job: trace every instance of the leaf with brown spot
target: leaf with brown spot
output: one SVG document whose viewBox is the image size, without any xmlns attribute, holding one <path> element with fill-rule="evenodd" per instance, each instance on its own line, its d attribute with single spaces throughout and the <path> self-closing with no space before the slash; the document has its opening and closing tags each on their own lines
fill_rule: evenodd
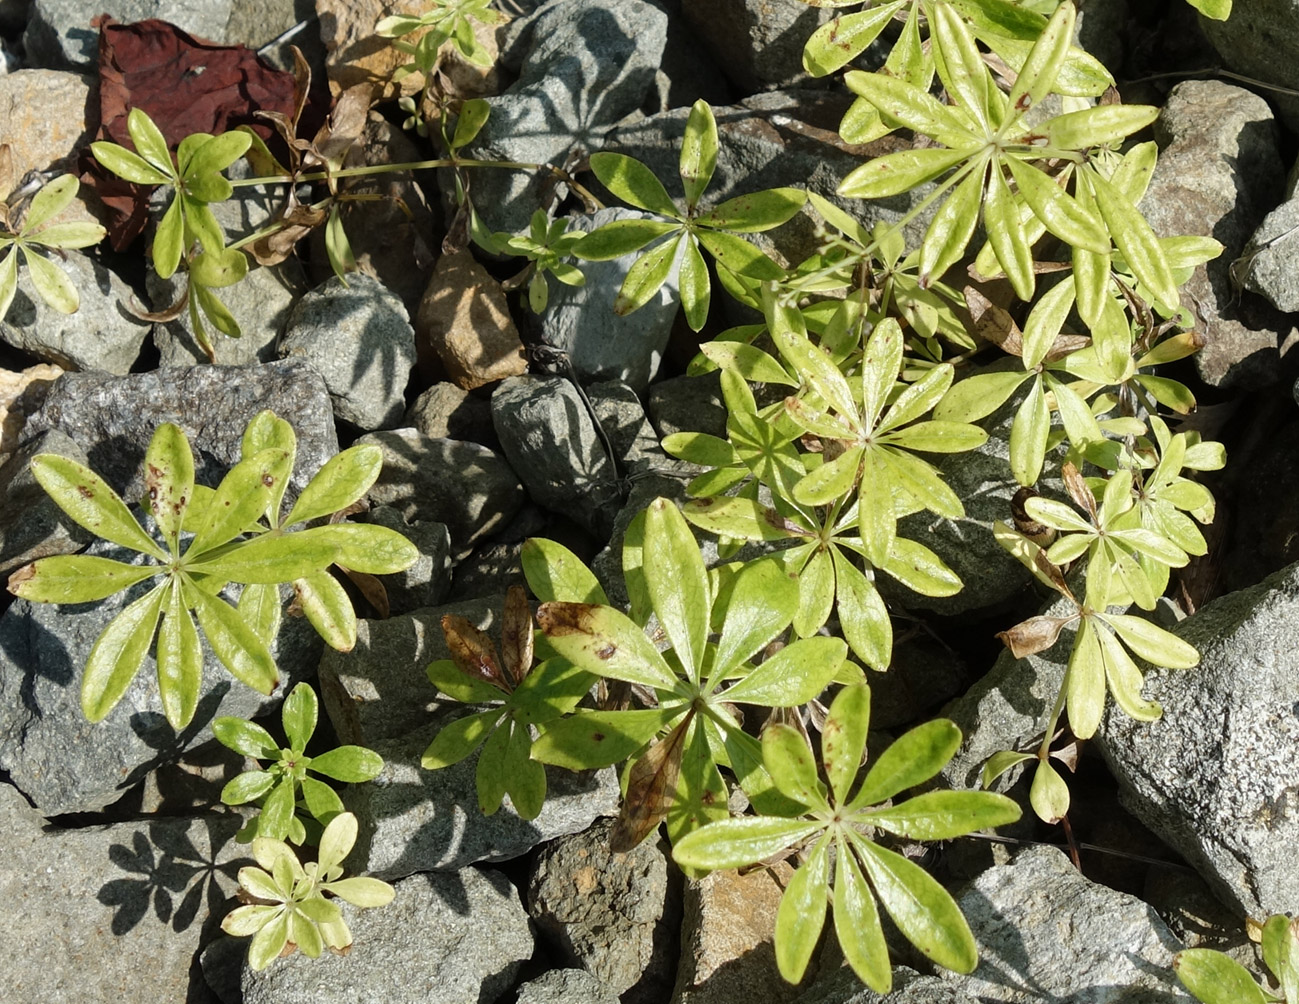
<svg viewBox="0 0 1299 1004">
<path fill-rule="evenodd" d="M 486 682 L 509 694 L 513 688 L 501 669 L 496 647 L 490 637 L 462 616 L 449 614 L 443 616 L 441 622 L 447 645 L 452 659 L 460 670 L 472 678 Z"/>
<path fill-rule="evenodd" d="M 1085 510 L 1093 523 L 1097 521 L 1097 508 L 1094 495 L 1077 467 L 1071 462 L 1066 461 L 1062 466 L 1062 478 L 1067 491 L 1073 501 L 1081 508 Z"/>
<path fill-rule="evenodd" d="M 620 814 L 611 831 L 611 848 L 618 853 L 629 851 L 641 843 L 665 818 L 673 798 L 685 748 L 685 738 L 694 712 L 688 714 L 668 735 L 651 743 L 643 755 L 633 764 L 629 773 L 627 790 Z"/>
<path fill-rule="evenodd" d="M 533 657 L 533 630 L 532 615 L 525 591 L 520 585 L 512 585 L 507 592 L 502 621 L 502 650 L 505 667 L 516 686 L 526 677 L 532 667 Z"/>
</svg>

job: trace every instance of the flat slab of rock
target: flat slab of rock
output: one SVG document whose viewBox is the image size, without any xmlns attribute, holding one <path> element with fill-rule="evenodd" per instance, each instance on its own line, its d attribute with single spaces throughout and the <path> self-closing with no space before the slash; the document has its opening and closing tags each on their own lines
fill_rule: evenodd
<svg viewBox="0 0 1299 1004">
<path fill-rule="evenodd" d="M 1299 874 L 1294 851 L 1299 845 L 1299 675 L 1295 671 L 1299 632 L 1299 564 L 1283 569 L 1257 585 L 1210 602 L 1178 625 L 1173 632 L 1201 650 L 1201 664 L 1192 670 L 1148 670 L 1142 695 L 1163 705 L 1163 718 L 1147 725 L 1110 711 L 1098 736 L 1100 750 L 1118 780 L 1124 805 L 1197 868 L 1222 900 L 1243 915 L 1258 917 L 1292 910 L 1299 901 Z"/>
<path fill-rule="evenodd" d="M 359 909 L 340 903 L 355 942 L 345 958 L 327 951 L 314 960 L 299 953 L 276 960 L 258 974 L 244 966 L 241 983 L 244 1004 L 354 1004 L 373 1001 L 388 1004 L 461 1004 L 499 999 L 511 986 L 519 966 L 533 954 L 533 938 L 516 890 L 500 872 L 470 868 L 454 873 L 415 875 L 397 883 L 394 901 L 381 908 Z"/>
<path fill-rule="evenodd" d="M 53 829 L 9 784 L 0 784 L 0 825 L 5 851 L 0 868 L 0 893 L 7 907 L 0 917 L 0 937 L 5 942 L 4 997 L 7 1004 L 116 1004 L 144 999 L 173 1002 L 209 1000 L 200 978 L 195 986 L 194 956 L 224 914 L 224 903 L 235 889 L 237 868 L 252 863 L 246 848 L 232 840 L 242 821 L 238 816 L 213 815 L 202 819 L 172 817 L 80 829 Z"/>
</svg>

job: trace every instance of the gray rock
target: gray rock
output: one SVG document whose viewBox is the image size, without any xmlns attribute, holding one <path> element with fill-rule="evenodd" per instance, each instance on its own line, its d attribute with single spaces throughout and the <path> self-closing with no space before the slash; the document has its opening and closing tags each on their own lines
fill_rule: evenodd
<svg viewBox="0 0 1299 1004">
<path fill-rule="evenodd" d="M 1172 955 L 1182 947 L 1151 908 L 1137 898 L 1093 883 L 1081 875 L 1059 849 L 1038 845 L 1017 853 L 1009 864 L 989 869 L 956 898 L 980 946 L 980 964 L 969 977 L 939 970 L 942 982 L 978 1001 L 999 1004 L 1037 1004 L 1042 1001 L 1088 1001 L 1097 1004 L 1173 1004 L 1187 999 L 1172 969 Z"/>
<path fill-rule="evenodd" d="M 471 394 L 453 383 L 444 381 L 436 383 L 420 394 L 407 411 L 403 424 L 415 429 L 425 436 L 436 439 L 443 438 L 477 443 L 492 449 L 498 449 L 499 445 L 492 422 L 489 400 Z"/>
<path fill-rule="evenodd" d="M 594 410 L 624 470 L 667 461 L 660 447 L 658 438 L 646 415 L 640 400 L 633 388 L 621 381 L 606 381 L 589 386 L 586 392 Z"/>
<path fill-rule="evenodd" d="M 277 359 L 277 340 L 284 329 L 294 305 L 306 290 L 305 274 L 298 259 L 290 258 L 278 265 L 267 267 L 252 267 L 247 276 L 237 284 L 214 291 L 240 324 L 241 337 L 231 338 L 217 331 L 206 319 L 204 323 L 217 365 L 238 366 L 271 362 Z M 192 332 L 188 310 L 175 320 L 153 325 L 153 340 L 158 349 L 161 366 L 183 366 L 208 363 L 208 357 L 198 344 Z M 180 289 L 177 282 L 159 280 L 151 270 L 146 278 L 151 298 L 160 305 L 171 304 Z"/>
<path fill-rule="evenodd" d="M 69 250 L 54 264 L 66 274 L 79 293 L 80 305 L 75 313 L 65 314 L 53 309 L 35 292 L 25 269 L 20 271 L 18 291 L 0 326 L 0 340 L 43 361 L 53 363 L 69 370 L 100 370 L 115 374 L 126 374 L 135 362 L 151 324 L 133 316 L 127 308 L 134 294 L 123 280 L 83 252 Z"/>
<path fill-rule="evenodd" d="M 87 460 L 85 452 L 67 436 L 56 430 L 49 430 L 30 439 L 0 467 L 0 571 L 1 576 L 27 563 L 49 555 L 72 553 L 89 543 L 91 535 L 65 515 L 35 480 L 29 463 L 37 454 L 48 453 L 68 457 L 84 464 Z"/>
<path fill-rule="evenodd" d="M 882 996 L 863 986 L 861 981 L 847 966 L 837 970 L 826 980 L 817 982 L 804 994 L 795 999 L 794 1004 L 988 1004 L 989 999 L 979 1000 L 944 982 L 940 977 L 922 975 L 904 966 L 895 966 L 893 970 L 893 987 L 890 993 Z"/>
<path fill-rule="evenodd" d="M 503 597 L 498 596 L 421 611 L 384 621 L 360 621 L 356 646 L 351 653 L 328 652 L 319 665 L 324 704 L 341 742 L 366 745 L 384 756 L 385 770 L 370 784 L 354 786 L 347 801 L 361 822 L 363 851 L 368 869 L 386 877 L 399 877 L 421 870 L 455 870 L 477 861 L 506 859 L 525 853 L 540 842 L 587 828 L 595 817 L 617 810 L 618 786 L 612 770 L 579 774 L 548 768 L 548 797 L 542 813 L 530 822 L 521 820 L 507 804 L 492 816 L 484 817 L 478 807 L 475 776 L 477 755 L 438 771 L 423 770 L 419 759 L 441 726 L 465 713 L 465 706 L 440 702 L 425 674 L 427 663 L 449 657 L 440 623 L 442 615 L 456 612 L 487 631 L 503 606 Z"/>
<path fill-rule="evenodd" d="M 314 5 L 308 0 L 232 0 L 230 14 L 226 29 L 226 44 L 243 44 L 253 49 L 260 48 L 300 21 L 314 15 Z"/>
<path fill-rule="evenodd" d="M 798 999 L 798 1004 L 1025 1004 L 1085 1002 L 1089 1004 L 1180 1004 L 1191 999 L 1181 988 L 1172 969 L 1172 955 L 1182 947 L 1152 909 L 1137 898 L 1093 883 L 1080 874 L 1061 851 L 1045 845 L 1022 849 L 1008 864 L 992 867 L 956 897 L 979 946 L 980 966 L 969 976 L 939 969 L 936 976 L 919 976 L 904 967 L 894 968 L 894 992 L 883 996 L 860 986 L 849 973 L 839 972 Z"/>
<path fill-rule="evenodd" d="M 1279 310 L 1287 312 L 1299 312 L 1299 285 L 1296 281 L 1296 243 L 1294 238 L 1299 232 L 1299 200 L 1293 194 L 1289 199 L 1268 214 L 1247 244 L 1237 264 L 1244 288 L 1263 296 Z"/>
<path fill-rule="evenodd" d="M 1172 90 L 1154 129 L 1162 151 L 1148 191 L 1140 206 L 1157 235 L 1210 234 L 1225 245 L 1221 256 L 1197 268 L 1181 292 L 1182 304 L 1189 306 L 1207 345 L 1193 358 L 1201 378 L 1217 387 L 1260 387 L 1277 381 L 1281 374 L 1278 347 L 1296 336 L 1293 321 L 1259 298 L 1237 295 L 1229 270 L 1265 216 L 1281 202 L 1284 173 L 1277 147 L 1276 125 L 1267 102 L 1251 92 L 1217 81 L 1186 81 Z"/>
<path fill-rule="evenodd" d="M 149 653 L 119 703 L 101 723 L 87 722 L 80 705 L 80 677 L 94 643 L 109 622 L 155 583 L 149 580 L 97 603 L 54 605 L 17 600 L 0 619 L 0 766 L 31 801 L 47 815 L 100 810 L 155 768 L 212 737 L 211 721 L 222 714 L 248 718 L 267 712 L 294 683 L 312 672 L 323 644 L 305 619 L 286 617 L 271 650 L 281 670 L 278 696 L 267 698 L 234 679 L 205 644 L 203 683 L 194 720 L 179 734 L 166 722 L 158 692 L 156 661 Z M 141 564 L 143 556 L 99 540 L 86 553 Z"/>
<path fill-rule="evenodd" d="M 292 424 L 297 437 L 297 455 L 286 501 L 289 505 L 310 478 L 339 448 L 324 383 L 317 373 L 301 361 L 283 361 L 252 367 L 189 367 L 116 377 L 100 373 L 66 374 L 52 386 L 44 405 L 27 420 L 26 435 L 35 435 L 47 429 L 59 429 L 86 451 L 92 468 L 127 500 L 139 498 L 144 489 L 140 468 L 148 444 L 158 424 L 176 422 L 187 433 L 194 453 L 198 481 L 214 486 L 239 457 L 241 435 L 249 421 L 267 407 Z"/>
<path fill-rule="evenodd" d="M 493 421 L 507 458 L 535 502 L 558 513 L 565 514 L 598 535 L 608 535 L 618 499 L 615 465 L 606 453 L 586 407 L 572 383 L 564 377 L 523 376 L 504 379 L 492 396 Z"/>
<path fill-rule="evenodd" d="M 588 830 L 549 844 L 538 856 L 528 885 L 528 912 L 541 931 L 557 944 L 565 956 L 585 969 L 625 1002 L 664 1001 L 672 985 L 675 967 L 674 929 L 680 924 L 679 890 L 675 895 L 669 890 L 669 866 L 665 845 L 651 838 L 626 853 L 614 853 L 609 846 L 611 822 L 603 820 Z"/>
<path fill-rule="evenodd" d="M 197 5 L 183 0 L 111 0 L 93 5 L 93 11 L 79 0 L 33 0 L 29 19 L 23 38 L 28 64 L 36 67 L 94 69 L 98 53 L 98 32 L 89 24 L 95 14 L 106 13 L 122 23 L 131 23 L 153 18 L 167 21 L 196 36 L 219 43 L 224 42 L 232 5 L 231 0 L 215 0 Z"/>
<path fill-rule="evenodd" d="M 587 828 L 596 817 L 616 811 L 619 799 L 617 776 L 611 768 L 578 773 L 548 767 L 546 802 L 540 814 L 529 822 L 518 817 L 508 799 L 494 815 L 484 816 L 478 806 L 476 776 L 478 752 L 455 765 L 434 771 L 424 769 L 420 762 L 424 751 L 440 729 L 467 712 L 464 705 L 446 705 L 430 724 L 402 737 L 370 745 L 385 759 L 384 771 L 370 783 L 354 786 L 347 803 L 356 814 L 361 825 L 363 849 L 359 852 L 367 870 L 390 880 L 423 871 L 453 871 L 481 861 L 502 861 L 521 856 L 543 842 Z"/>
<path fill-rule="evenodd" d="M 1299 898 L 1299 871 L 1294 868 L 1293 850 L 1299 838 L 1299 681 L 1293 671 L 1294 631 L 1299 612 L 1299 565 L 1291 565 L 1254 587 L 1232 593 L 1206 605 L 1176 627 L 1175 634 L 1199 648 L 1202 664 L 1191 671 L 1148 670 L 1143 695 L 1163 705 L 1163 718 L 1145 725 L 1110 710 L 1098 735 L 1098 745 L 1120 785 L 1122 804 L 1195 866 L 1222 900 L 1242 915 L 1260 917 L 1289 909 Z"/>
<path fill-rule="evenodd" d="M 620 998 L 592 975 L 581 969 L 550 970 L 551 971 L 520 986 L 516 1004 L 618 1004 Z"/>
<path fill-rule="evenodd" d="M 492 116 L 466 152 L 477 159 L 562 164 L 572 150 L 593 151 L 603 148 L 606 131 L 640 107 L 653 84 L 666 42 L 667 16 L 645 0 L 565 0 L 545 5 L 515 29 L 514 44 L 503 58 L 521 64 L 519 79 L 502 95 L 489 99 Z M 514 232 L 522 231 L 535 209 L 544 204 L 553 181 L 548 172 L 499 172 L 482 172 L 474 180 L 473 201 L 490 228 Z"/>
<path fill-rule="evenodd" d="M 9 784 L 0 784 L 0 832 L 4 832 L 5 854 L 0 869 L 0 891 L 8 907 L 0 918 L 0 932 L 6 944 L 5 999 L 10 1004 L 111 1004 L 140 999 L 144 986 L 151 1000 L 207 1002 L 210 998 L 193 970 L 194 955 L 224 914 L 224 901 L 234 891 L 237 867 L 251 863 L 246 850 L 231 839 L 243 820 L 233 815 L 208 815 L 201 819 L 175 817 L 76 829 L 52 828 Z"/>
<path fill-rule="evenodd" d="M 534 942 L 517 893 L 502 874 L 488 870 L 466 869 L 456 873 L 416 875 L 397 883 L 394 901 L 382 908 L 362 909 L 340 904 L 355 941 L 346 958 L 328 952 L 313 960 L 299 953 L 277 960 L 258 974 L 245 967 L 242 980 L 243 1004 L 461 1004 L 468 1001 L 495 1001 L 510 988 L 520 964 L 531 956 Z"/>
<path fill-rule="evenodd" d="M 716 372 L 701 377 L 681 376 L 656 382 L 650 390 L 649 407 L 652 422 L 659 435 L 664 438 L 676 432 L 702 432 L 725 439 L 728 413 L 720 391 L 720 375 Z"/>
<path fill-rule="evenodd" d="M 280 356 L 304 358 L 325 378 L 336 416 L 365 430 L 396 426 L 405 410 L 404 391 L 415 363 L 414 332 L 401 299 L 373 277 L 360 273 L 349 275 L 346 286 L 335 276 L 301 298 L 289 316 L 279 347 Z"/>
<path fill-rule="evenodd" d="M 419 557 L 414 565 L 402 572 L 377 577 L 386 590 L 390 614 L 401 614 L 439 603 L 445 597 L 451 581 L 450 533 L 444 523 L 432 522 L 408 522 L 397 510 L 387 506 L 379 506 L 360 517 L 367 523 L 383 526 L 403 534 L 419 549 Z"/>
<path fill-rule="evenodd" d="M 841 12 L 811 7 L 799 0 L 682 0 L 682 15 L 689 26 L 697 32 L 723 70 L 741 91 L 749 93 L 809 79 L 802 66 L 803 45 L 815 30 Z"/>
<path fill-rule="evenodd" d="M 630 268 L 642 252 L 635 252 L 607 261 L 581 262 L 586 284 L 574 287 L 554 283 L 547 309 L 540 319 L 542 341 L 565 352 L 582 381 L 618 379 L 628 383 L 637 393 L 642 393 L 658 371 L 678 311 L 677 268 L 675 261 L 663 287 L 642 308 L 620 317 L 613 312 L 613 304 Z M 614 220 L 650 217 L 647 213 L 615 207 L 603 209 L 590 216 L 573 217 L 573 229 L 587 232 Z"/>
<path fill-rule="evenodd" d="M 524 492 L 510 466 L 493 451 L 474 443 L 429 438 L 412 429 L 401 429 L 362 436 L 357 442 L 377 444 L 384 452 L 384 469 L 368 496 L 373 504 L 395 506 L 409 522 L 432 521 L 447 524 L 455 553 L 463 554 L 474 542 L 508 521 L 524 503 Z"/>
<path fill-rule="evenodd" d="M 1200 17 L 1200 26 L 1228 68 L 1247 77 L 1288 88 L 1299 87 L 1299 47 L 1295 44 L 1299 35 L 1299 3 L 1294 0 L 1252 0 L 1246 4 L 1236 4 L 1229 19 L 1223 22 Z M 1270 90 L 1268 96 L 1290 129 L 1299 129 L 1299 98 Z"/>
<path fill-rule="evenodd" d="M 1156 910 L 1175 936 L 1189 948 L 1206 948 L 1226 953 L 1262 978 L 1264 967 L 1260 966 L 1255 947 L 1239 918 L 1218 900 L 1209 887 L 1198 874 L 1183 868 L 1151 868 L 1142 890 L 1142 898 Z"/>
</svg>

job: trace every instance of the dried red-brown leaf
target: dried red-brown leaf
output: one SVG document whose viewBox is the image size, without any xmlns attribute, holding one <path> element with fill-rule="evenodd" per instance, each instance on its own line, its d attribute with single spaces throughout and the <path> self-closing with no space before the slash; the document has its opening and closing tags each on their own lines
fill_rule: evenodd
<svg viewBox="0 0 1299 1004">
<path fill-rule="evenodd" d="M 472 678 L 486 682 L 507 693 L 511 691 L 512 687 L 502 671 L 495 644 L 487 634 L 459 615 L 444 615 L 440 621 L 452 660 L 461 671 Z"/>
<path fill-rule="evenodd" d="M 997 635 L 1017 659 L 1036 654 L 1045 650 L 1054 645 L 1063 627 L 1077 618 L 1077 615 L 1066 617 L 1037 616 L 1032 617 Z"/>
<path fill-rule="evenodd" d="M 292 254 L 298 241 L 309 234 L 313 229 L 324 222 L 328 214 L 325 210 L 297 205 L 289 209 L 281 219 L 282 228 L 259 238 L 245 248 L 260 265 L 267 266 L 280 263 Z"/>
<path fill-rule="evenodd" d="M 166 22 L 155 19 L 122 25 L 105 15 L 92 23 L 99 28 L 99 137 L 133 149 L 125 121 L 131 108 L 140 108 L 152 118 L 172 148 L 185 136 L 198 132 L 217 134 L 248 124 L 269 141 L 273 129 L 254 115 L 259 109 L 295 115 L 295 75 L 278 70 L 244 46 L 224 46 L 199 39 Z M 91 158 L 83 162 L 86 183 L 96 188 L 110 212 L 109 236 L 114 248 L 121 250 L 143 231 L 148 218 L 148 187 L 128 184 L 103 170 Z"/>
<path fill-rule="evenodd" d="M 502 652 L 505 668 L 516 686 L 523 680 L 532 667 L 534 642 L 532 616 L 525 591 L 520 585 L 512 585 L 507 592 L 503 613 L 502 630 Z"/>
<path fill-rule="evenodd" d="M 980 337 L 997 345 L 1012 356 L 1022 356 L 1023 347 L 1021 329 L 1008 312 L 995 304 L 973 286 L 966 286 L 963 292 L 974 326 L 975 333 Z"/>
<path fill-rule="evenodd" d="M 1085 510 L 1094 524 L 1098 517 L 1095 497 L 1078 468 L 1071 462 L 1065 462 L 1062 467 L 1062 478 L 1066 489 L 1072 500 L 1081 508 Z"/>
<path fill-rule="evenodd" d="M 390 605 L 386 588 L 380 579 L 369 573 L 358 572 L 339 564 L 339 568 L 358 589 L 376 613 L 378 619 L 387 619 L 390 615 Z"/>
<path fill-rule="evenodd" d="M 620 853 L 628 851 L 640 844 L 664 819 L 672 803 L 685 747 L 685 738 L 693 711 L 666 736 L 650 744 L 646 751 L 631 767 L 626 794 L 620 814 L 611 830 L 610 844 L 613 851 Z"/>
</svg>

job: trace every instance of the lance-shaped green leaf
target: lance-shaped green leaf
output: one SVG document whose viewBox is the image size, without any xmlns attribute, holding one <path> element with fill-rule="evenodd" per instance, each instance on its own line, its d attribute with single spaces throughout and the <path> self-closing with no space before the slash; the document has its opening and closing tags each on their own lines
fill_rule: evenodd
<svg viewBox="0 0 1299 1004">
<path fill-rule="evenodd" d="M 225 667 L 238 679 L 261 693 L 270 695 L 279 680 L 274 660 L 264 642 L 228 603 L 197 588 L 187 587 L 185 603 L 195 611 L 202 631 L 213 651 Z"/>
<path fill-rule="evenodd" d="M 924 782 L 935 775 L 954 755 L 961 742 L 961 732 L 954 722 L 946 719 L 937 719 L 911 729 L 890 746 L 876 761 L 850 804 L 851 809 L 877 804 L 908 788 Z"/>
<path fill-rule="evenodd" d="M 712 177 L 716 164 L 718 149 L 718 137 L 716 124 L 711 107 L 701 99 L 694 103 L 688 118 L 679 159 L 679 173 L 684 187 L 688 210 L 693 211 Z"/>
<path fill-rule="evenodd" d="M 893 119 L 916 132 L 933 137 L 953 152 L 962 151 L 957 160 L 964 159 L 971 147 L 978 145 L 978 138 L 952 107 L 943 104 L 922 88 L 885 74 L 863 72 L 854 70 L 847 73 L 844 80 L 849 89 L 874 104 L 886 118 Z M 840 194 L 849 194 L 841 185 Z"/>
<path fill-rule="evenodd" d="M 954 971 L 964 973 L 972 972 L 977 964 L 977 949 L 968 925 L 951 895 L 920 867 L 902 856 L 863 839 L 854 839 L 853 844 L 883 906 L 900 931 L 932 961 Z"/>
<path fill-rule="evenodd" d="M 746 565 L 738 575 L 726 601 L 724 622 L 714 656 L 710 679 L 723 677 L 761 649 L 790 623 L 797 608 L 799 586 L 776 560 L 761 560 Z"/>
<path fill-rule="evenodd" d="M 117 494 L 95 473 L 72 459 L 53 454 L 41 454 L 32 459 L 31 466 L 32 473 L 45 491 L 74 522 L 98 536 L 125 547 L 165 561 L 165 554 L 143 530 Z"/>
<path fill-rule="evenodd" d="M 552 764 L 574 770 L 581 770 L 612 765 L 630 757 L 675 719 L 685 714 L 687 709 L 681 705 L 663 708 L 599 712 L 582 711 L 547 725 L 541 736 L 534 742 L 532 756 L 540 762 Z"/>
<path fill-rule="evenodd" d="M 106 558 L 89 555 L 56 555 L 41 559 L 12 573 L 8 582 L 8 589 L 12 594 L 34 602 L 81 603 L 103 599 L 159 573 L 161 568 L 154 564 L 132 565 Z"/>
<path fill-rule="evenodd" d="M 830 782 L 836 805 L 847 803 L 851 784 L 859 770 L 865 753 L 870 717 L 871 688 L 863 684 L 842 688 L 831 704 L 822 733 L 821 753 L 826 775 Z"/>
<path fill-rule="evenodd" d="M 695 222 L 701 226 L 739 233 L 762 232 L 783 224 L 795 216 L 806 202 L 807 193 L 801 189 L 787 187 L 764 190 L 735 197 L 696 217 Z"/>
<path fill-rule="evenodd" d="M 792 983 L 800 982 L 818 942 L 824 924 L 829 892 L 829 840 L 827 836 L 819 840 L 804 863 L 789 880 L 777 910 L 775 944 L 777 966 L 783 978 Z"/>
<path fill-rule="evenodd" d="M 1034 45 L 1020 70 L 1009 97 L 1010 106 L 1021 113 L 1038 104 L 1049 93 L 1064 62 L 1071 42 L 1076 15 L 1074 4 L 1070 0 L 1066 0 L 1057 9 Z"/>
<path fill-rule="evenodd" d="M 797 706 L 819 695 L 836 675 L 847 654 L 847 647 L 842 640 L 828 637 L 813 637 L 799 640 L 787 646 L 758 666 L 723 694 L 728 701 L 779 707 Z"/>
<path fill-rule="evenodd" d="M 673 218 L 679 218 L 677 208 L 656 176 L 643 163 L 623 154 L 601 152 L 591 155 L 590 166 L 597 177 L 614 195 L 633 206 Z"/>
<path fill-rule="evenodd" d="M 620 316 L 631 313 L 643 306 L 661 289 L 668 277 L 682 242 L 682 235 L 678 235 L 660 244 L 635 261 L 629 270 L 615 300 L 613 311 Z"/>
<path fill-rule="evenodd" d="M 298 604 L 313 627 L 328 644 L 337 651 L 349 651 L 354 647 L 356 639 L 356 615 L 350 599 L 340 583 L 327 571 L 318 571 L 294 580 L 293 586 Z"/>
<path fill-rule="evenodd" d="M 825 76 L 843 67 L 868 47 L 880 34 L 898 10 L 905 6 L 906 0 L 894 0 L 871 9 L 840 16 L 817 29 L 805 43 L 802 58 L 804 68 L 814 77 Z"/>
<path fill-rule="evenodd" d="M 644 573 L 651 603 L 661 625 L 689 676 L 697 682 L 707 635 L 711 599 L 707 573 L 698 547 L 686 521 L 674 503 L 664 498 L 657 498 L 646 509 Z"/>
<path fill-rule="evenodd" d="M 838 186 L 838 194 L 846 197 L 868 199 L 881 199 L 907 192 L 938 177 L 968 157 L 968 149 L 924 148 L 900 151 L 874 158 L 852 170 Z"/>
<path fill-rule="evenodd" d="M 847 841 L 842 838 L 838 841 L 833 899 L 835 930 L 845 958 L 858 976 L 877 993 L 888 994 L 892 986 L 888 951 L 874 898 L 857 858 L 850 850 Z"/>
<path fill-rule="evenodd" d="M 1164 306 L 1174 310 L 1179 304 L 1177 286 L 1159 241 L 1147 221 L 1125 196 L 1109 182 L 1095 172 L 1090 172 L 1087 177 L 1101 213 L 1116 245 L 1134 274 L 1155 294 Z"/>
<path fill-rule="evenodd" d="M 1276 978 L 1287 1001 L 1299 1000 L 1299 922 L 1279 913 L 1269 918 L 1263 925 L 1261 943 L 1265 962 Z"/>
<path fill-rule="evenodd" d="M 1079 202 L 1063 191 L 1055 181 L 1036 168 L 1011 157 L 1004 159 L 1022 195 L 1038 218 L 1050 232 L 1069 244 L 1103 255 L 1108 253 L 1111 247 L 1109 234 L 1102 222 L 1083 208 Z"/>
<path fill-rule="evenodd" d="M 1010 823 L 1019 819 L 1021 812 L 1014 800 L 988 792 L 937 790 L 922 794 L 891 807 L 874 811 L 862 818 L 889 832 L 915 840 L 943 840 Z"/>
<path fill-rule="evenodd" d="M 1173 962 L 1174 968 L 1181 983 L 1204 1004 L 1266 1004 L 1271 999 L 1242 965 L 1222 952 L 1208 949 L 1186 949 L 1176 955 Z"/>
<path fill-rule="evenodd" d="M 550 602 L 542 604 L 537 613 L 537 621 L 550 644 L 561 655 L 580 667 L 598 675 L 667 690 L 674 688 L 678 679 L 640 629 L 629 617 L 612 608 L 583 603 Z"/>
<path fill-rule="evenodd" d="M 498 724 L 505 713 L 503 709 L 497 708 L 491 710 L 465 716 L 441 727 L 422 755 L 421 766 L 428 770 L 437 770 L 460 762 L 476 750 Z"/>
<path fill-rule="evenodd" d="M 168 588 L 166 602 L 158 635 L 156 656 L 160 698 L 169 724 L 178 731 L 183 728 L 193 719 L 200 695 L 203 659 L 200 639 L 192 617 L 183 600 L 183 589 L 178 581 L 173 580 Z"/>
<path fill-rule="evenodd" d="M 562 545 L 545 538 L 528 538 L 521 549 L 520 559 L 529 588 L 542 601 L 561 601 L 608 604 L 604 592 L 595 576 L 578 557 Z"/>
<path fill-rule="evenodd" d="M 211 552 L 187 564 L 187 569 L 196 574 L 209 575 L 221 580 L 251 583 L 273 584 L 307 577 L 321 571 L 340 558 L 341 551 L 332 538 L 313 536 L 311 531 L 290 535 L 266 534 L 236 543 L 216 554 Z"/>
<path fill-rule="evenodd" d="M 382 467 L 383 455 L 379 447 L 371 445 L 358 445 L 345 450 L 331 458 L 324 464 L 303 490 L 285 520 L 285 526 L 333 514 L 351 505 L 367 491 L 377 478 Z"/>
<path fill-rule="evenodd" d="M 132 681 L 152 642 L 167 588 L 165 583 L 157 586 L 128 606 L 110 622 L 96 640 L 83 671 L 81 705 L 86 718 L 92 722 L 102 721 L 119 701 Z"/>
</svg>

